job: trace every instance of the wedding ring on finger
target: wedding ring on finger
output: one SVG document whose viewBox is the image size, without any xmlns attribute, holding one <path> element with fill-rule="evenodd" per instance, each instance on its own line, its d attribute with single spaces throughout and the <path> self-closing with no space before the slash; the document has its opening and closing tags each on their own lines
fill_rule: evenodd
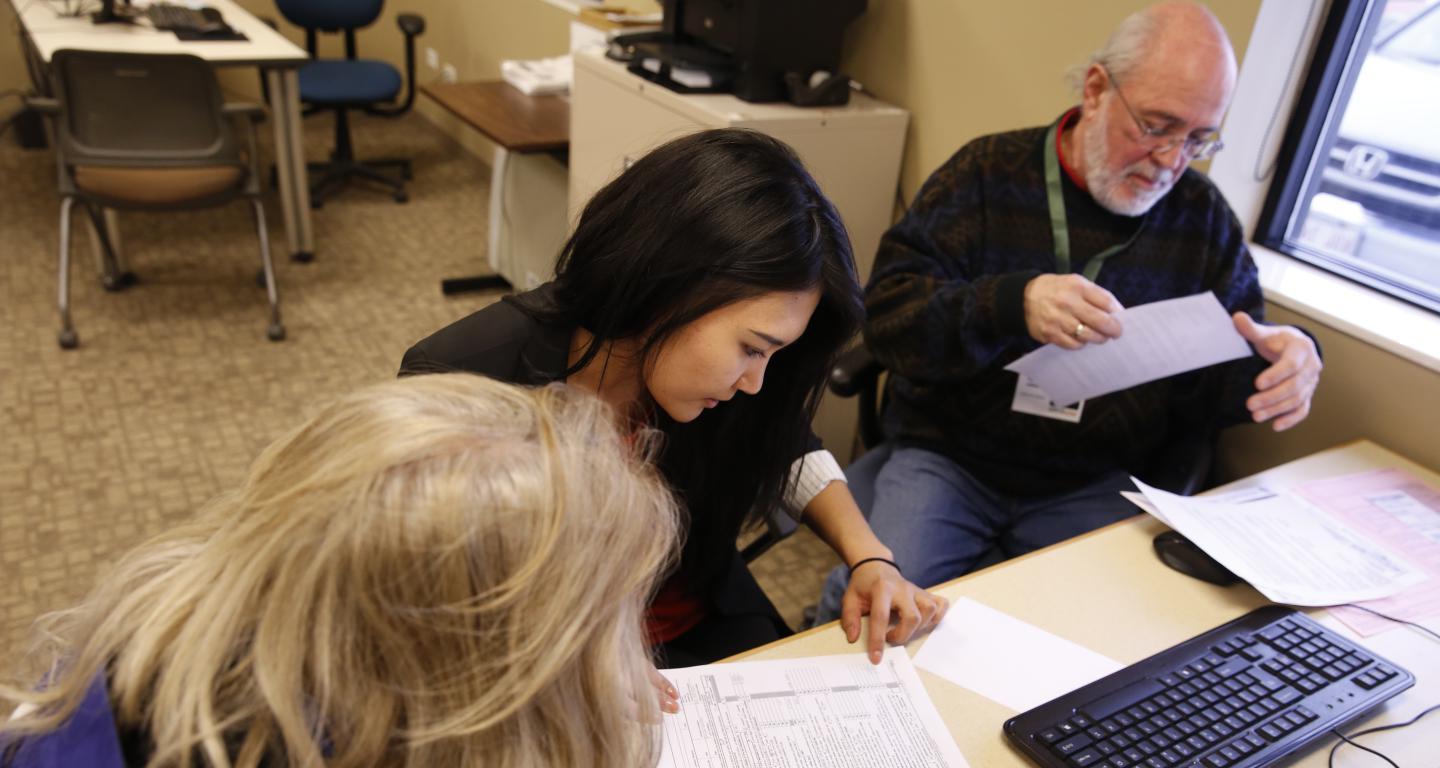
<svg viewBox="0 0 1440 768">
<path fill-rule="evenodd" d="M 1073 337 L 1079 341 L 1086 330 L 1086 326 L 1082 323 L 1077 323 L 1072 333 Z"/>
</svg>

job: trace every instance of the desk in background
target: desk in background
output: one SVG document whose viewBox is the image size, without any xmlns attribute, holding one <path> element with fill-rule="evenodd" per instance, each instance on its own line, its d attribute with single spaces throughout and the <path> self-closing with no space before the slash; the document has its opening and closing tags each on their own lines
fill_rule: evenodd
<svg viewBox="0 0 1440 768">
<path fill-rule="evenodd" d="M 302 137 L 297 69 L 309 60 L 308 53 L 230 0 L 207 0 L 207 4 L 217 9 L 232 28 L 248 37 L 245 41 L 180 41 L 173 33 L 139 25 L 111 24 L 95 25 L 88 16 L 68 17 L 57 15 L 61 4 L 52 0 L 10 0 L 22 25 L 27 55 L 46 67 L 55 52 L 64 48 L 129 53 L 193 54 L 217 66 L 259 67 L 264 72 L 268 85 L 282 213 L 290 254 L 298 260 L 309 260 L 315 253 Z M 48 93 L 48 83 L 35 84 L 42 93 Z"/>
<path fill-rule="evenodd" d="M 1263 596 L 1245 584 L 1224 589 L 1187 577 L 1161 564 L 1152 551 L 1151 539 L 1167 527 L 1146 514 L 946 583 L 937 590 L 950 600 L 968 597 L 1128 665 L 1268 603 Z M 1002 723 L 1017 712 L 920 669 L 927 690 L 969 763 L 976 768 L 1032 765 L 1003 738 Z M 1359 641 L 1411 670 L 1417 684 L 1346 730 L 1405 720 L 1440 700 L 1440 645 L 1401 626 Z M 1431 485 L 1440 485 L 1440 476 L 1367 441 L 1360 441 L 1303 458 L 1223 487 L 1229 489 L 1258 484 L 1293 485 L 1316 479 L 1383 468 L 1403 468 Z M 1403 729 L 1366 736 L 1362 743 L 1385 753 L 1402 766 L 1435 764 L 1434 720 Z M 833 623 L 739 656 L 735 660 L 761 660 L 857 652 Z M 1326 747 L 1312 749 L 1293 765 L 1323 767 L 1330 742 L 1322 740 Z M 1345 755 L 1340 765 L 1380 763 L 1372 756 Z M 912 656 L 925 641 L 924 637 L 908 646 Z M 1324 609 L 1309 610 L 1317 618 Z"/>
<path fill-rule="evenodd" d="M 530 289 L 549 279 L 567 232 L 566 209 L 568 175 L 563 154 L 569 147 L 570 113 L 568 98 L 558 95 L 527 95 L 503 81 L 422 84 L 421 92 L 495 143 L 491 170 L 487 256 L 489 267 L 504 280 L 487 276 L 447 279 L 441 284 L 444 292 L 507 287 L 503 281 L 520 290 Z"/>
</svg>

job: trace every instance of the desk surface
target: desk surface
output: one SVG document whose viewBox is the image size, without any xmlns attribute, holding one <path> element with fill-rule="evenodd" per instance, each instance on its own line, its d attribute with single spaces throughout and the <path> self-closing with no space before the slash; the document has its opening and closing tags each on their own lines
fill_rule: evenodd
<svg viewBox="0 0 1440 768">
<path fill-rule="evenodd" d="M 562 149 L 568 147 L 570 114 L 568 99 L 558 95 L 527 95 L 504 81 L 481 81 L 458 83 L 430 83 L 421 86 L 421 91 L 463 121 L 509 151 L 525 153 Z"/>
<path fill-rule="evenodd" d="M 1139 516 L 948 583 L 937 590 L 951 600 L 966 596 L 1124 663 L 1132 663 L 1267 603 L 1266 599 L 1246 584 L 1221 588 L 1186 577 L 1162 565 L 1153 554 L 1151 539 L 1166 527 L 1150 516 Z M 1031 765 L 1005 741 L 1000 727 L 1016 712 L 921 669 L 922 680 L 966 758 L 976 768 Z M 1399 722 L 1440 701 L 1440 648 L 1417 633 L 1399 628 L 1359 641 L 1403 665 L 1417 676 L 1416 686 L 1383 706 L 1366 722 Z M 1389 467 L 1401 468 L 1434 485 L 1440 485 L 1440 476 L 1365 440 L 1325 451 L 1233 483 L 1228 488 L 1262 483 L 1293 484 L 1324 477 Z M 856 652 L 858 647 L 847 645 L 837 625 L 830 624 L 736 657 L 750 660 L 786 658 Z M 1365 743 L 1388 754 L 1401 765 L 1433 764 L 1434 735 L 1437 722 L 1423 722 L 1414 727 L 1366 737 Z M 1298 765 L 1324 765 L 1329 743 L 1308 753 Z M 1338 766 L 1359 765 L 1356 755 L 1344 755 Z M 922 638 L 908 645 L 912 656 L 926 640 Z"/>
<path fill-rule="evenodd" d="M 172 32 L 156 30 L 145 24 L 93 24 L 89 17 L 67 17 L 59 15 L 62 5 L 58 0 L 10 0 L 26 31 L 43 61 L 49 62 L 55 51 L 67 48 L 132 53 L 186 53 L 198 56 L 216 65 L 267 65 L 296 64 L 309 60 L 307 52 L 231 0 L 206 0 L 206 4 L 216 8 L 230 26 L 247 37 L 246 41 L 181 41 Z M 137 3 L 138 9 L 147 3 Z"/>
</svg>

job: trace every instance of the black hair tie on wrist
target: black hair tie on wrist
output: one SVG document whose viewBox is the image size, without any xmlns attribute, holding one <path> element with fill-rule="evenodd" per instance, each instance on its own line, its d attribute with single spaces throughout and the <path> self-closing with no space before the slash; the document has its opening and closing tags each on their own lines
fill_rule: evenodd
<svg viewBox="0 0 1440 768">
<path fill-rule="evenodd" d="M 870 562 L 880 562 L 888 564 L 903 576 L 903 573 L 900 568 L 896 563 L 889 559 L 881 557 L 869 557 L 859 561 L 849 567 L 849 573 L 852 578 L 855 571 L 861 566 Z"/>
</svg>

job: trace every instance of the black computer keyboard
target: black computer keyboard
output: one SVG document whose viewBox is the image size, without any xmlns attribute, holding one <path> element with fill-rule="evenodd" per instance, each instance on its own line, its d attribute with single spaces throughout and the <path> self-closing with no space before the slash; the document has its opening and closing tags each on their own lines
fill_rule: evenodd
<svg viewBox="0 0 1440 768">
<path fill-rule="evenodd" d="M 145 14 L 156 29 L 204 33 L 219 32 L 228 28 L 218 10 L 208 7 L 197 8 L 165 3 L 153 3 L 145 9 Z"/>
<path fill-rule="evenodd" d="M 1005 735 L 1032 761 L 1047 768 L 1169 768 L 1173 766 L 1201 766 L 1205 768 L 1248 768 L 1271 764 L 1414 684 L 1413 675 L 1291 609 L 1271 605 L 1248 614 L 1015 717 L 1004 723 Z"/>
</svg>

